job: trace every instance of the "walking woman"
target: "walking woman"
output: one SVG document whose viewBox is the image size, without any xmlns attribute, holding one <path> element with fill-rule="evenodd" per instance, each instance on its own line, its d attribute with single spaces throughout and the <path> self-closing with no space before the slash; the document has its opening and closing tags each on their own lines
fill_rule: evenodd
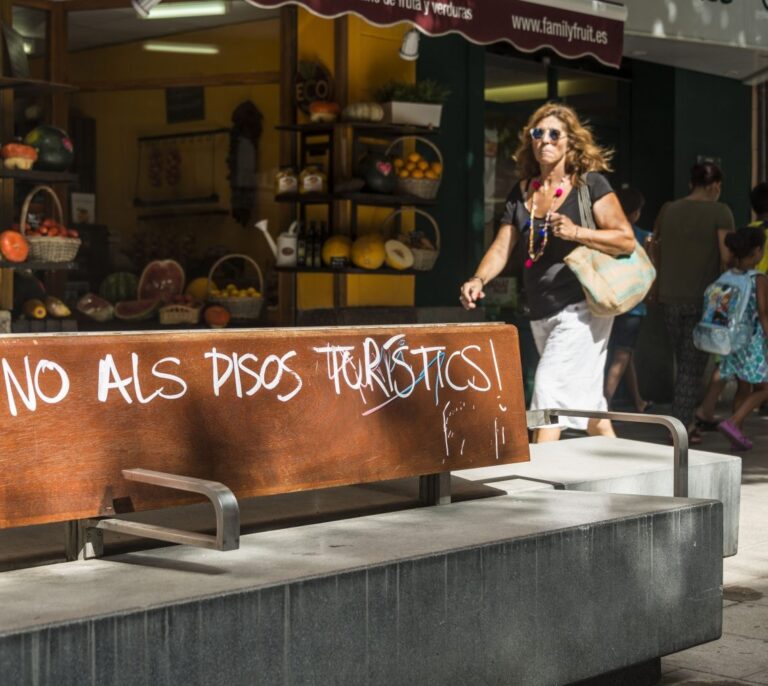
<svg viewBox="0 0 768 686">
<path fill-rule="evenodd" d="M 589 310 L 579 281 L 563 260 L 576 246 L 585 245 L 612 255 L 630 254 L 636 245 L 633 232 L 610 185 L 601 172 L 609 170 L 610 153 L 596 144 L 589 129 L 582 124 L 573 109 L 558 103 L 548 103 L 533 113 L 521 134 L 516 156 L 522 179 L 510 192 L 498 233 L 472 277 L 462 285 L 460 299 L 466 309 L 474 308 L 478 299 L 484 297 L 483 287 L 501 272 L 507 263 L 517 242 L 523 242 L 523 279 L 530 309 L 531 327 L 540 358 L 536 372 L 531 409 L 560 408 L 606 410 L 603 382 L 607 348 L 613 317 L 595 317 Z M 533 438 L 537 442 L 559 440 L 562 426 L 585 430 L 591 435 L 614 435 L 610 422 L 603 420 L 562 417 L 559 425 L 538 430 Z M 597 231 L 581 226 L 577 188 L 583 184 L 588 187 Z"/>
<path fill-rule="evenodd" d="M 727 266 L 730 256 L 725 244 L 725 235 L 734 228 L 733 216 L 728 206 L 718 201 L 722 190 L 723 175 L 714 163 L 703 163 L 692 166 L 690 180 L 690 193 L 685 197 L 664 205 L 658 215 L 654 229 L 653 241 L 657 252 L 658 284 L 658 300 L 662 307 L 666 326 L 672 343 L 676 370 L 671 414 L 687 426 L 690 444 L 701 443 L 701 437 L 695 425 L 694 411 L 701 399 L 704 372 L 708 355 L 693 346 L 693 330 L 702 315 L 704 290 Z"/>
</svg>

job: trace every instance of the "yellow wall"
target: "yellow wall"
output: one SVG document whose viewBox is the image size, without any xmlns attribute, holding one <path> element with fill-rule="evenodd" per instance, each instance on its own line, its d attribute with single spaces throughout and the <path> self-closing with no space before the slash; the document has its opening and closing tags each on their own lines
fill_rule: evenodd
<svg viewBox="0 0 768 686">
<path fill-rule="evenodd" d="M 399 56 L 399 50 L 407 24 L 401 24 L 386 28 L 376 27 L 354 16 L 350 16 L 342 20 L 347 22 L 349 46 L 348 53 L 348 102 L 371 101 L 376 89 L 388 80 L 415 81 L 415 63 L 402 60 Z M 413 276 L 349 275 L 346 279 L 347 304 L 351 306 L 376 305 L 409 306 L 414 304 L 415 281 Z M 304 10 L 299 10 L 299 59 L 320 59 L 332 72 L 334 64 L 334 42 L 333 21 L 319 18 Z M 313 274 L 311 278 L 299 278 L 297 298 L 299 308 L 333 307 L 333 276 L 323 278 Z M 357 219 L 357 229 L 360 234 L 378 230 L 391 211 L 387 208 L 360 208 Z"/>
<path fill-rule="evenodd" d="M 271 257 L 262 235 L 250 227 L 244 228 L 229 217 L 212 215 L 180 216 L 174 219 L 140 220 L 133 202 L 135 196 L 138 158 L 137 137 L 231 126 L 231 113 L 244 100 L 251 99 L 263 114 L 263 129 L 259 144 L 259 185 L 256 204 L 259 216 L 267 217 L 276 233 L 278 214 L 273 197 L 273 177 L 279 161 L 278 139 L 273 128 L 279 121 L 280 92 L 278 84 L 205 87 L 205 121 L 166 124 L 164 89 L 81 92 L 72 97 L 73 108 L 96 120 L 97 198 L 97 220 L 119 236 L 124 247 L 131 251 L 134 231 L 150 230 L 161 234 L 180 233 L 194 236 L 198 254 L 210 246 L 223 244 L 233 251 L 251 253 L 263 267 Z M 220 49 L 219 55 L 189 55 L 147 52 L 137 42 L 72 53 L 70 57 L 70 78 L 75 82 L 106 82 L 266 71 L 279 71 L 279 22 L 273 19 L 178 35 L 163 39 L 167 41 L 214 44 Z M 228 147 L 228 135 L 216 137 L 216 189 L 221 199 L 219 206 L 229 209 L 230 196 L 225 159 Z"/>
</svg>

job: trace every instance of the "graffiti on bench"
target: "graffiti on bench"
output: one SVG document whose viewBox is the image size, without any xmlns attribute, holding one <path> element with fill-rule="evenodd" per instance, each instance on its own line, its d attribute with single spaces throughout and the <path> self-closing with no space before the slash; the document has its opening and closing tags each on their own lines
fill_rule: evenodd
<svg viewBox="0 0 768 686">
<path fill-rule="evenodd" d="M 120 469 L 139 467 L 224 482 L 240 497 L 402 477 L 528 459 L 527 435 L 516 329 L 500 325 L 389 328 L 166 332 L 104 335 L 58 335 L 0 338 L 0 418 L 0 527 L 111 513 L 117 501 L 127 510 L 164 506 L 170 496 L 159 489 L 137 490 L 120 478 Z"/>
</svg>

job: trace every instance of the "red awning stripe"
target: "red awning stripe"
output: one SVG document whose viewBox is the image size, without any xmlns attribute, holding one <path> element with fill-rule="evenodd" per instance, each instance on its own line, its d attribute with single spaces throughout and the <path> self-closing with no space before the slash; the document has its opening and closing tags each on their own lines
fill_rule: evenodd
<svg viewBox="0 0 768 686">
<path fill-rule="evenodd" d="M 619 67 L 623 46 L 623 18 L 626 13 L 623 7 L 600 0 L 574 0 L 566 3 L 558 0 L 512 0 L 246 0 L 251 4 L 262 8 L 273 9 L 287 5 L 299 5 L 319 17 L 332 18 L 352 14 L 374 25 L 389 26 L 403 22 L 413 24 L 430 37 L 457 33 L 474 44 L 485 45 L 504 40 L 525 52 L 533 52 L 546 47 L 566 58 L 593 57 L 605 65 Z M 575 5 L 591 9 L 587 12 L 577 12 L 562 7 Z"/>
</svg>

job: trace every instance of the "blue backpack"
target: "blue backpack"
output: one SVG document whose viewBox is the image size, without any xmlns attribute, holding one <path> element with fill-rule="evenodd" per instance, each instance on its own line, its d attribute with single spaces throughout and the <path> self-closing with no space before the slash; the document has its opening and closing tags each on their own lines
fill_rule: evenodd
<svg viewBox="0 0 768 686">
<path fill-rule="evenodd" d="M 747 320 L 745 314 L 754 283 L 754 277 L 761 272 L 754 270 L 739 272 L 730 269 L 706 288 L 704 295 L 704 311 L 701 319 L 693 330 L 693 344 L 700 350 L 721 355 L 728 355 L 737 351 L 748 343 L 753 333 L 754 322 Z"/>
</svg>

